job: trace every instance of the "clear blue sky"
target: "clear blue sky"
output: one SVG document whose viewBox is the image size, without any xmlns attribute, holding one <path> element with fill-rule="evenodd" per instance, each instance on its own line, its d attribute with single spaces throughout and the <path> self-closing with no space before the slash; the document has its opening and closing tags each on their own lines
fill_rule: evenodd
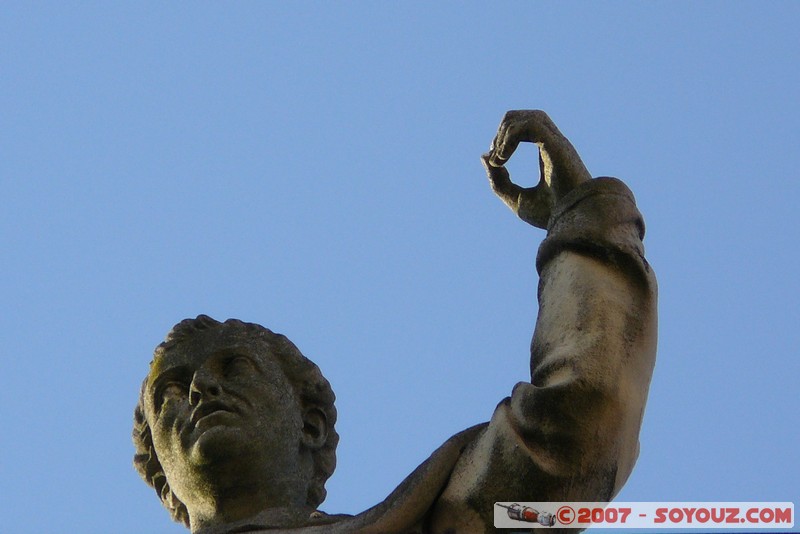
<svg viewBox="0 0 800 534">
<path fill-rule="evenodd" d="M 0 532 L 182 533 L 132 467 L 131 423 L 137 392 L 154 348 L 176 321 L 202 313 L 257 322 L 289 336 L 328 376 L 338 395 L 339 462 L 323 510 L 356 513 L 383 499 L 417 464 L 454 432 L 488 419 L 497 403 L 528 375 L 528 346 L 536 315 L 534 257 L 543 233 L 519 221 L 492 195 L 479 162 L 506 109 L 545 108 L 578 149 L 592 174 L 619 176 L 633 188 L 648 225 L 646 249 L 661 282 L 659 354 L 643 428 L 641 458 L 620 499 L 630 501 L 800 501 L 798 241 L 800 184 L 800 2 L 511 2 L 492 7 L 478 2 L 244 3 L 4 2 L 0 8 L 0 294 L 3 299 L 0 486 Z M 534 184 L 537 171 L 535 149 L 525 146 L 510 165 L 518 183 Z"/>
</svg>

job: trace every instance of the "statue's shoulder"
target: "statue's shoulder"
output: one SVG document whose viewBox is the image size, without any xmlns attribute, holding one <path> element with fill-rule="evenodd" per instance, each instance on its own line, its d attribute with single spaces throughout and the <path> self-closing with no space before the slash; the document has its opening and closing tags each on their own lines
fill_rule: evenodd
<svg viewBox="0 0 800 534">
<path fill-rule="evenodd" d="M 308 526 L 289 532 L 308 534 L 322 532 L 334 534 L 363 531 L 378 532 L 423 532 L 429 514 L 446 485 L 454 467 L 463 452 L 487 427 L 489 423 L 483 423 L 469 428 L 454 435 L 432 453 L 430 457 L 417 467 L 385 500 L 373 507 L 355 516 L 341 514 L 336 515 L 319 512 L 312 515 Z"/>
</svg>

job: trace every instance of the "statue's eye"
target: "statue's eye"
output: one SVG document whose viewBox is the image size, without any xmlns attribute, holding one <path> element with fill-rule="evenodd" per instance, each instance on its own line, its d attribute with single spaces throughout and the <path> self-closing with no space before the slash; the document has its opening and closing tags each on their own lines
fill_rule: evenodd
<svg viewBox="0 0 800 534">
<path fill-rule="evenodd" d="M 224 369 L 225 375 L 230 377 L 242 373 L 251 372 L 253 368 L 250 358 L 242 355 L 234 355 L 226 359 Z"/>
<path fill-rule="evenodd" d="M 161 389 L 157 397 L 158 407 L 159 408 L 164 404 L 172 400 L 178 400 L 187 397 L 188 393 L 188 389 L 183 383 L 173 381 L 165 384 Z"/>
</svg>

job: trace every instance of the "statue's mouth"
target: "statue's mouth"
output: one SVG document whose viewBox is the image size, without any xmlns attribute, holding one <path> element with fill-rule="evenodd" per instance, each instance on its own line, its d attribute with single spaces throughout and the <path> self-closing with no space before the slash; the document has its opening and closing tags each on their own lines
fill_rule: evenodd
<svg viewBox="0 0 800 534">
<path fill-rule="evenodd" d="M 223 413 L 234 413 L 234 410 L 222 402 L 220 401 L 211 401 L 206 403 L 202 403 L 195 408 L 190 417 L 191 424 L 195 427 L 203 420 L 212 416 Z"/>
</svg>

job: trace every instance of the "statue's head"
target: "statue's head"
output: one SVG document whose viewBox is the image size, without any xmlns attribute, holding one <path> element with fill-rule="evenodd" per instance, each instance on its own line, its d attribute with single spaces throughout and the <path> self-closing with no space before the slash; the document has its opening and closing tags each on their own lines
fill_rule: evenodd
<svg viewBox="0 0 800 534">
<path fill-rule="evenodd" d="M 254 484 L 271 486 L 260 496 L 285 507 L 298 503 L 313 510 L 325 499 L 324 483 L 334 470 L 336 444 L 334 394 L 317 366 L 305 357 L 286 337 L 255 324 L 232 320 L 222 323 L 202 315 L 177 324 L 155 351 L 150 371 L 142 386 L 134 417 L 135 467 L 148 484 L 154 488 L 174 519 L 189 526 L 190 510 L 198 509 L 220 492 L 253 491 Z"/>
</svg>

